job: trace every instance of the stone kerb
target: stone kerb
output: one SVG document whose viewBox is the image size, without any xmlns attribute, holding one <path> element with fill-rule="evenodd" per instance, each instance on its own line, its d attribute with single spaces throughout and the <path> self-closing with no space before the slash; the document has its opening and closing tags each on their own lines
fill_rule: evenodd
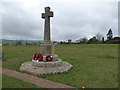
<svg viewBox="0 0 120 90">
<path fill-rule="evenodd" d="M 54 67 L 50 67 L 53 66 L 48 64 L 50 66 L 44 67 L 40 67 L 34 66 L 31 62 L 30 60 L 30 62 L 26 62 L 21 65 L 20 70 L 20 71 L 31 74 L 36 75 L 50 74 L 54 74 L 60 72 L 60 73 L 65 72 L 67 72 L 71 67 L 72 69 L 72 65 L 70 63 L 63 61 L 62 60 L 62 64 L 58 66 Z"/>
<path fill-rule="evenodd" d="M 62 60 L 60 59 L 56 60 L 58 61 L 54 61 L 46 62 L 42 61 L 38 62 L 39 61 L 32 60 L 32 65 L 39 67 L 56 67 L 62 65 Z"/>
</svg>

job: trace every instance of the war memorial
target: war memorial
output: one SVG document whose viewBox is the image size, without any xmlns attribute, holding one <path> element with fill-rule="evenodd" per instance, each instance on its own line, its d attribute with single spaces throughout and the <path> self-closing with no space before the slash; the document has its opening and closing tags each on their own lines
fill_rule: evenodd
<svg viewBox="0 0 120 90">
<path fill-rule="evenodd" d="M 20 67 L 20 71 L 27 73 L 29 73 L 35 75 L 51 74 L 54 74 L 59 72 L 63 73 L 61 72 L 67 72 L 71 67 L 72 69 L 72 65 L 69 63 L 60 59 L 59 56 L 54 53 L 54 45 L 51 40 L 50 29 L 50 17 L 53 17 L 54 15 L 52 11 L 50 11 L 50 7 L 45 7 L 45 13 L 42 13 L 42 18 L 45 19 L 44 26 L 44 41 L 40 46 L 40 50 L 39 50 L 36 52 L 35 53 L 31 61 L 23 63 Z"/>
</svg>

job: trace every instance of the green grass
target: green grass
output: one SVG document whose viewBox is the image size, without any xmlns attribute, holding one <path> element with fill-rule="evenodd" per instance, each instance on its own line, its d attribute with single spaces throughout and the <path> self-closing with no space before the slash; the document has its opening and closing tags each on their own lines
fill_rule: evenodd
<svg viewBox="0 0 120 90">
<path fill-rule="evenodd" d="M 34 52 L 36 52 L 37 49 L 39 49 L 39 46 L 30 46 L 32 45 L 24 46 L 10 46 L 6 45 L 8 46 L 4 46 L 2 47 L 4 54 L 4 60 L 2 64 L 4 68 L 9 68 L 10 69 L 19 71 L 19 66 L 20 68 L 21 63 L 23 63 L 27 61 L 30 61 L 32 59 Z"/>
<path fill-rule="evenodd" d="M 0 90 L 2 89 L 2 74 L 0 74 Z"/>
<path fill-rule="evenodd" d="M 0 53 L 2 50 L 2 46 L 0 46 Z"/>
<path fill-rule="evenodd" d="M 28 83 L 26 82 L 22 82 L 24 81 L 11 77 L 6 75 L 2 75 L 2 88 L 39 88 L 39 87 L 33 84 Z"/>
<path fill-rule="evenodd" d="M 67 61 L 73 65 L 73 68 L 66 73 L 64 73 L 60 74 L 60 73 L 53 75 L 46 75 L 40 76 L 43 78 L 58 82 L 70 85 L 77 87 L 81 87 L 83 85 L 88 88 L 113 88 L 118 87 L 118 46 L 117 44 L 78 44 L 66 44 L 61 45 L 55 45 L 55 53 L 63 60 Z M 6 68 L 19 71 L 20 64 L 27 61 L 30 61 L 35 51 L 39 50 L 39 46 L 35 45 L 28 45 L 26 46 L 3 46 L 2 48 L 5 54 L 3 65 L 4 68 Z"/>
<path fill-rule="evenodd" d="M 0 46 L 0 55 L 2 52 L 2 46 Z M 0 67 L 2 67 L 2 64 L 0 60 Z"/>
</svg>

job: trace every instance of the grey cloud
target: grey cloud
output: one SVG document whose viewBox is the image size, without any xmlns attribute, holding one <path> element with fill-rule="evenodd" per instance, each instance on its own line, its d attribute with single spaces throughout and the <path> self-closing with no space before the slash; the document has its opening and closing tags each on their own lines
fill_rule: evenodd
<svg viewBox="0 0 120 90">
<path fill-rule="evenodd" d="M 41 21 L 36 19 L 40 19 L 35 17 L 38 15 L 34 16 L 31 14 L 33 13 L 25 10 L 23 9 L 25 8 L 21 8 L 23 7 L 18 4 L 20 3 L 14 3 L 8 2 L 10 3 L 3 3 L 5 4 L 3 8 L 4 10 L 5 8 L 5 13 L 3 15 L 2 20 L 3 38 L 5 34 L 6 37 L 7 34 L 13 36 L 14 36 L 14 38 L 20 37 L 20 38 L 24 39 L 25 36 L 25 40 L 28 36 L 28 40 L 30 37 L 30 40 L 33 36 L 33 40 L 34 39 L 38 38 L 38 36 L 36 36 L 39 31 L 42 26 L 42 24 L 39 24 L 40 22 Z M 40 38 L 42 37 L 42 32 L 40 36 L 39 34 L 39 39 Z"/>
<path fill-rule="evenodd" d="M 111 27 L 116 37 L 118 33 L 117 34 L 118 28 L 117 30 L 118 22 L 117 24 L 118 19 L 117 15 L 118 11 L 117 12 L 118 7 L 117 6 L 117 2 L 111 2 L 91 3 L 82 3 L 78 2 L 70 3 L 57 2 L 57 1 L 52 2 L 44 1 L 40 1 L 40 4 L 35 4 L 37 5 L 31 8 L 26 8 L 20 3 L 8 2 L 7 4 L 5 1 L 3 9 L 5 12 L 3 13 L 2 22 L 3 38 L 10 37 L 8 38 L 26 39 L 24 38 L 31 39 L 43 39 L 43 37 L 44 19 L 43 21 L 40 15 L 44 12 L 44 7 L 47 6 L 51 6 L 51 10 L 54 12 L 54 16 L 51 20 L 51 27 L 52 39 L 55 40 L 66 40 L 70 38 L 74 40 L 75 40 L 82 37 L 86 37 L 90 38 L 90 37 L 95 35 L 95 34 L 99 33 L 103 34 L 104 37 L 108 31 Z"/>
<path fill-rule="evenodd" d="M 84 10 L 80 11 L 82 10 L 78 11 L 80 10 L 75 10 L 73 14 L 73 11 L 71 11 L 71 14 L 67 15 L 63 15 L 65 16 L 69 16 L 66 18 L 70 18 L 68 17 L 72 18 L 68 20 L 65 18 L 66 20 L 65 22 L 67 23 L 62 22 L 65 23 L 61 26 L 67 25 L 65 26 L 69 26 L 70 29 L 74 31 L 73 29 L 74 27 L 74 29 L 78 29 L 77 31 L 79 32 L 77 33 L 85 33 L 89 32 L 94 35 L 95 34 L 100 32 L 101 33 L 104 35 L 106 34 L 109 28 L 113 28 L 112 29 L 115 33 L 116 35 L 117 33 L 116 34 L 117 30 L 117 27 L 116 29 L 117 25 L 117 3 L 96 3 L 95 6 L 93 4 L 92 8 L 89 9 L 87 5 L 87 7 L 88 8 L 83 8 L 86 6 L 84 3 L 84 7 L 80 7 Z M 88 36 L 88 34 L 84 35 L 87 36 Z M 74 17 L 75 15 L 76 17 Z M 77 19 L 75 18 L 77 17 Z M 71 28 L 72 26 L 73 28 Z M 77 28 L 81 28 L 79 29 Z"/>
</svg>

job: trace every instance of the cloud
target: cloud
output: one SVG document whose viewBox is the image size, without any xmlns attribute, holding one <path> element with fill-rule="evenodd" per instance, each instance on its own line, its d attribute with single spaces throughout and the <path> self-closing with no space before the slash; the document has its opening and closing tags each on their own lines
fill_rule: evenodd
<svg viewBox="0 0 120 90">
<path fill-rule="evenodd" d="M 118 3 L 116 2 L 80 2 L 79 0 L 75 0 L 74 2 L 71 0 L 69 1 L 71 2 L 60 0 L 48 0 L 45 1 L 41 0 L 30 0 L 28 3 L 28 0 L 16 0 L 9 2 L 11 1 L 6 0 L 6 2 L 2 2 L 2 8 L 0 13 L 2 13 L 2 24 L 3 38 L 10 39 L 36 39 L 41 40 L 43 39 L 44 29 L 44 21 L 41 17 L 41 13 L 45 12 L 44 11 L 44 7 L 49 6 L 52 8 L 50 9 L 54 12 L 54 16 L 55 17 L 51 18 L 51 34 L 52 40 L 68 40 L 69 38 L 73 40 L 79 39 L 80 38 L 85 37 L 89 38 L 96 35 L 97 33 L 101 33 L 104 37 L 110 28 L 113 30 L 113 33 L 116 37 L 118 34 L 118 7 Z"/>
</svg>

